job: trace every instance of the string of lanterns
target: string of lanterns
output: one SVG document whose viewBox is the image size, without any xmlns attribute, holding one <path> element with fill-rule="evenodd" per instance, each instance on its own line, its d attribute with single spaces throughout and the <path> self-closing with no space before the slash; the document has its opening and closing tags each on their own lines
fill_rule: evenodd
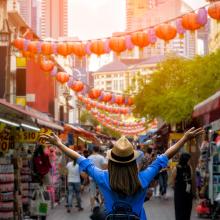
<svg viewBox="0 0 220 220">
<path fill-rule="evenodd" d="M 102 124 L 102 125 L 111 129 L 124 135 L 128 135 L 133 136 L 137 135 L 145 131 L 147 129 L 143 127 L 141 128 L 136 128 L 120 127 L 120 128 L 110 124 L 104 119 L 98 116 L 99 115 L 94 115 L 94 116 L 98 122 Z"/>
<path fill-rule="evenodd" d="M 187 31 L 195 31 L 205 26 L 208 20 L 208 15 L 213 19 L 220 21 L 220 2 L 215 2 L 209 5 L 208 9 L 204 8 L 198 9 L 197 13 L 193 11 L 175 19 L 175 25 L 172 19 L 172 22 L 166 22 L 146 29 L 133 32 L 129 34 L 122 34 L 118 36 L 114 36 L 104 40 L 105 39 L 90 40 L 86 42 L 79 41 L 71 42 L 65 42 L 39 41 L 33 41 L 22 38 L 18 38 L 13 41 L 13 45 L 19 50 L 22 51 L 23 56 L 33 56 L 37 54 L 41 54 L 45 56 L 49 56 L 53 54 L 58 55 L 56 54 L 66 57 L 69 55 L 75 55 L 80 58 L 94 54 L 98 56 L 109 53 L 112 51 L 119 55 L 123 52 L 127 50 L 132 50 L 136 45 L 141 50 L 148 46 L 156 44 L 157 39 L 163 40 L 167 43 L 172 39 L 176 38 L 177 34 L 182 38 Z"/>
<path fill-rule="evenodd" d="M 145 121 L 133 122 L 124 122 L 120 120 L 117 119 L 117 120 L 110 117 L 104 114 L 99 112 L 99 111 L 93 109 L 89 112 L 94 116 L 96 116 L 104 120 L 109 124 L 116 126 L 118 126 L 130 129 L 133 128 L 131 129 L 136 129 L 143 128 L 144 124 L 145 126 Z"/>
<path fill-rule="evenodd" d="M 87 110 L 91 110 L 92 108 L 96 108 L 100 110 L 105 111 L 109 113 L 116 114 L 128 114 L 132 112 L 132 109 L 128 107 L 120 107 L 110 106 L 103 103 L 98 102 L 90 99 L 90 98 L 85 97 L 81 95 L 78 95 L 77 97 L 79 101 L 80 101 L 85 104 L 85 105 L 87 109 Z"/>
</svg>

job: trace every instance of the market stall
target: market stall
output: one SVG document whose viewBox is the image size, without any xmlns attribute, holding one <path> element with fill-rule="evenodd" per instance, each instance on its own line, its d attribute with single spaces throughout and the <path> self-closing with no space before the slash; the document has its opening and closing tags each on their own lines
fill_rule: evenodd
<svg viewBox="0 0 220 220">
<path fill-rule="evenodd" d="M 52 121 L 46 120 L 46 117 L 43 118 L 41 114 L 34 113 L 15 105 L 8 103 L 3 100 L 0 100 L 0 187 L 0 213 L 1 219 L 23 219 L 27 216 L 30 216 L 30 206 L 32 194 L 39 186 L 41 182 L 35 179 L 36 172 L 33 168 L 34 154 L 36 150 L 36 143 L 44 144 L 39 138 L 40 133 L 43 133 L 52 131 L 62 131 L 63 127 Z M 59 179 L 57 169 L 57 165 L 58 159 L 53 152 L 48 152 L 44 151 L 45 155 L 48 154 L 48 160 L 51 164 L 47 172 L 51 177 L 51 181 L 47 184 L 44 183 L 46 188 L 50 193 L 51 197 L 52 206 L 54 205 L 55 199 L 56 184 L 58 183 L 54 181 Z M 40 125 L 39 121 L 40 119 L 42 122 Z"/>
<path fill-rule="evenodd" d="M 199 176 L 200 180 L 200 184 L 198 192 L 200 196 L 204 199 L 209 199 L 212 205 L 213 205 L 216 198 L 220 191 L 220 141 L 219 143 L 220 137 L 220 92 L 216 92 L 214 95 L 205 100 L 194 107 L 194 111 L 192 115 L 193 118 L 199 125 L 204 127 L 206 131 L 206 135 L 200 147 L 200 152 L 201 152 L 199 161 L 199 165 L 197 169 Z M 211 211 L 209 208 L 205 209 L 200 205 L 198 211 L 205 210 L 209 215 Z"/>
</svg>

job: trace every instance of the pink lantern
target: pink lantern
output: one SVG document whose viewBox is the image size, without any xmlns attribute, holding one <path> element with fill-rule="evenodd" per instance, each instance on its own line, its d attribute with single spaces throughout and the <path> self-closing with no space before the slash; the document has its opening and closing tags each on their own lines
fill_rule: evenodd
<svg viewBox="0 0 220 220">
<path fill-rule="evenodd" d="M 92 42 L 87 42 L 87 44 L 85 46 L 85 50 L 87 55 L 90 56 L 92 53 L 90 49 L 91 43 Z"/>
<path fill-rule="evenodd" d="M 148 31 L 148 35 L 150 43 L 151 44 L 155 44 L 157 40 L 157 39 L 154 28 L 150 28 Z"/>
<path fill-rule="evenodd" d="M 198 14 L 197 18 L 197 22 L 203 26 L 206 25 L 206 24 L 208 20 L 208 13 L 206 9 L 204 8 L 200 8 L 198 11 L 197 16 Z"/>
<path fill-rule="evenodd" d="M 126 35 L 128 36 L 125 36 L 125 41 L 126 47 L 128 50 L 132 50 L 134 47 L 134 45 L 131 40 L 131 36 L 130 35 Z"/>
<path fill-rule="evenodd" d="M 109 46 L 109 39 L 107 39 L 104 43 L 104 49 L 105 53 L 110 53 L 111 51 L 111 50 Z"/>
<path fill-rule="evenodd" d="M 184 35 L 186 31 L 182 25 L 182 18 L 180 18 L 176 20 L 176 24 L 177 32 L 180 36 L 180 37 L 184 37 L 182 36 Z"/>
</svg>

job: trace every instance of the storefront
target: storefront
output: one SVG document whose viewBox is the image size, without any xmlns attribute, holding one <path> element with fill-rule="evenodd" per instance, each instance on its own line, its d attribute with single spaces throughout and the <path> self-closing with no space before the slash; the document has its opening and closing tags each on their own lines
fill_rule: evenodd
<svg viewBox="0 0 220 220">
<path fill-rule="evenodd" d="M 217 92 L 212 96 L 200 103 L 194 107 L 193 118 L 198 125 L 205 127 L 206 135 L 200 147 L 200 157 L 199 161 L 198 170 L 200 176 L 201 188 L 199 195 L 203 196 L 211 201 L 211 204 L 214 204 L 214 201 L 220 191 L 220 140 L 220 92 Z"/>
<path fill-rule="evenodd" d="M 50 132 L 52 130 L 58 132 L 62 131 L 63 127 L 54 122 L 45 120 L 41 115 L 34 114 L 27 110 L 16 105 L 8 103 L 3 100 L 0 100 L 0 213 L 1 219 L 23 219 L 27 216 L 30 216 L 30 203 L 32 194 L 39 186 L 39 182 L 33 177 L 37 174 L 33 168 L 33 157 L 36 150 L 36 143 L 44 143 L 39 138 L 40 133 Z M 51 148 L 44 149 L 48 156 L 48 161 L 50 161 L 50 168 L 48 172 L 50 179 L 46 184 L 43 182 L 46 189 L 50 192 L 51 198 L 51 205 L 54 206 L 54 203 L 59 201 L 60 197 L 59 198 L 60 193 L 58 188 L 60 188 L 60 176 L 58 168 L 59 158 L 58 158 L 54 149 L 55 148 Z"/>
</svg>

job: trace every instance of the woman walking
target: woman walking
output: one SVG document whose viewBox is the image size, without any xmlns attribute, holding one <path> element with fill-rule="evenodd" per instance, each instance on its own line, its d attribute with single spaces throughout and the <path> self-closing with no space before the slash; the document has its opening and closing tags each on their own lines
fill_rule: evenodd
<svg viewBox="0 0 220 220">
<path fill-rule="evenodd" d="M 185 133 L 185 135 L 178 142 L 167 150 L 164 154 L 157 157 L 155 161 L 144 170 L 139 173 L 136 161 L 139 155 L 139 153 L 133 149 L 132 144 L 124 137 L 120 138 L 115 144 L 112 149 L 108 151 L 107 156 L 109 160 L 108 170 L 103 170 L 99 169 L 89 160 L 83 157 L 76 152 L 63 145 L 60 139 L 54 134 L 41 136 L 48 142 L 55 145 L 71 158 L 76 159 L 81 169 L 88 173 L 88 175 L 92 177 L 97 184 L 104 197 L 104 203 L 107 215 L 115 212 L 115 203 L 124 203 L 129 204 L 132 208 L 132 212 L 137 218 L 135 219 L 146 220 L 146 217 L 143 205 L 147 189 L 150 183 L 159 171 L 167 166 L 168 160 L 174 156 L 179 151 L 186 141 L 194 137 L 203 133 L 203 129 L 196 129 L 192 128 Z"/>
<path fill-rule="evenodd" d="M 192 193 L 192 183 L 191 172 L 191 168 L 188 164 L 189 161 L 191 156 L 187 153 L 182 153 L 180 157 L 179 162 L 174 173 L 174 196 L 175 214 L 176 220 L 190 220 L 191 213 L 192 207 L 193 194 Z"/>
</svg>

